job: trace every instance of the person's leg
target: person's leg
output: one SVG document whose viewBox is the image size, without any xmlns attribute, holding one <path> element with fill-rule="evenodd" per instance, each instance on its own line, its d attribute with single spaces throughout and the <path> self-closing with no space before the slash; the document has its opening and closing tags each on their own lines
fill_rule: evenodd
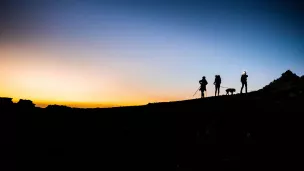
<svg viewBox="0 0 304 171">
<path fill-rule="evenodd" d="M 247 81 L 245 84 L 245 90 L 247 94 Z"/>
<path fill-rule="evenodd" d="M 220 84 L 218 87 L 218 97 L 220 93 Z"/>
<path fill-rule="evenodd" d="M 242 83 L 242 85 L 240 93 L 242 94 L 243 89 L 244 85 L 244 83 Z"/>
</svg>

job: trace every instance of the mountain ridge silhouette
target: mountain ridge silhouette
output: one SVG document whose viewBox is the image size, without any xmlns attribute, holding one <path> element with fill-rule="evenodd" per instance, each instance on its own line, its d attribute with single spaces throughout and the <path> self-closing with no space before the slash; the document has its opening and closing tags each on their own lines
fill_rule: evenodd
<svg viewBox="0 0 304 171">
<path fill-rule="evenodd" d="M 270 83 L 258 91 L 260 91 L 264 93 L 273 93 L 286 92 L 290 91 L 290 93 L 300 93 L 301 89 L 303 88 L 304 76 L 304 75 L 300 77 L 291 71 L 289 70 L 285 71 L 287 72 L 282 73 L 281 77 L 278 78 L 274 80 Z"/>
</svg>

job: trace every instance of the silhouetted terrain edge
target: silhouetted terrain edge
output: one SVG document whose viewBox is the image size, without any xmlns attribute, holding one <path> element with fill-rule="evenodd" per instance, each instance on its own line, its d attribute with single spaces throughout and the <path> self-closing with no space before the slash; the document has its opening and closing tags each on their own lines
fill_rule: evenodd
<svg viewBox="0 0 304 171">
<path fill-rule="evenodd" d="M 286 71 L 282 76 L 260 90 L 250 93 L 173 102 L 149 104 L 143 106 L 114 108 L 88 109 L 80 109 L 63 106 L 51 105 L 46 108 L 37 108 L 30 100 L 22 100 L 15 104 L 11 98 L 0 98 L 0 108 L 2 120 L 1 129 L 5 130 L 2 135 L 3 139 L 2 143 L 6 144 L 6 161 L 12 165 L 16 162 L 16 156 L 21 159 L 22 168 L 57 169 L 83 169 L 87 170 L 100 169 L 115 170 L 119 169 L 146 170 L 152 169 L 199 170 L 217 170 L 225 168 L 238 168 L 242 170 L 254 170 L 264 168 L 272 169 L 293 167 L 297 168 L 302 166 L 301 156 L 303 152 L 303 125 L 302 120 L 304 96 L 304 79 L 294 74 L 290 71 Z"/>
</svg>

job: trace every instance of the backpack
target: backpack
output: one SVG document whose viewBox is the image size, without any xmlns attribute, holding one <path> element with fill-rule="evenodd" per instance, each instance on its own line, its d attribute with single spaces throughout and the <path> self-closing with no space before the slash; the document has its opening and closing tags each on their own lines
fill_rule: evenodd
<svg viewBox="0 0 304 171">
<path fill-rule="evenodd" d="M 221 78 L 218 74 L 215 79 L 215 84 L 221 84 Z"/>
</svg>

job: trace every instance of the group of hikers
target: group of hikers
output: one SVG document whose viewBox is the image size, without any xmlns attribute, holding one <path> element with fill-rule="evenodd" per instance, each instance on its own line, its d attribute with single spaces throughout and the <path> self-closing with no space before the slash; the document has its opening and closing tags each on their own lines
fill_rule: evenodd
<svg viewBox="0 0 304 171">
<path fill-rule="evenodd" d="M 221 84 L 221 79 L 220 75 L 215 75 L 215 79 L 214 83 L 215 87 L 215 96 L 219 96 Z M 206 91 L 206 87 L 208 83 L 205 76 L 204 77 L 203 75 L 202 80 L 199 81 L 200 86 L 199 90 L 201 91 L 201 98 L 204 98 L 204 91 Z M 243 93 L 243 89 L 245 86 L 245 91 L 247 94 L 247 79 L 248 75 L 247 75 L 246 71 L 244 71 L 241 77 L 241 81 L 242 85 L 240 93 L 242 94 Z M 232 89 L 229 88 L 226 90 L 228 95 L 228 91 L 230 91 L 232 90 L 232 95 L 234 90 L 235 92 L 235 89 Z"/>
</svg>

